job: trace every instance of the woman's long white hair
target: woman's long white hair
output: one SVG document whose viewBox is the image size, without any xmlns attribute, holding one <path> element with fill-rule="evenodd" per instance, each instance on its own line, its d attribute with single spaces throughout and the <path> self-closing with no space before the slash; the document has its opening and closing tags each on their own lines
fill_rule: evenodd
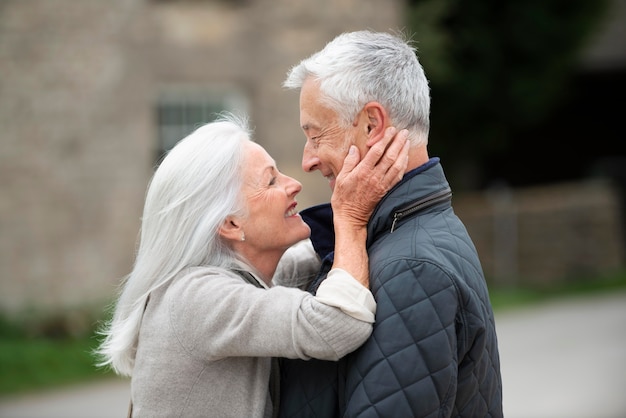
<svg viewBox="0 0 626 418">
<path fill-rule="evenodd" d="M 217 121 L 202 126 L 176 144 L 163 160 L 153 176 L 147 191 L 142 220 L 140 240 L 134 266 L 130 274 L 126 277 L 111 320 L 101 334 L 106 337 L 96 352 L 100 359 L 99 366 L 110 366 L 118 374 L 128 376 L 132 374 L 139 331 L 147 299 L 151 292 L 169 282 L 174 276 L 187 267 L 205 265 L 229 267 L 236 256 L 221 240 L 218 233 L 219 227 L 229 214 L 241 214 L 244 209 L 240 196 L 242 177 L 243 144 L 250 139 L 251 133 L 245 118 L 222 114 Z"/>
</svg>

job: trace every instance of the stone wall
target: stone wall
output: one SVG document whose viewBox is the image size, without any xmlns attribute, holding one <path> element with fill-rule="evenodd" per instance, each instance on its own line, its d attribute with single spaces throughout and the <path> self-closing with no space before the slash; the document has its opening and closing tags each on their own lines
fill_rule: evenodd
<svg viewBox="0 0 626 418">
<path fill-rule="evenodd" d="M 237 86 L 246 96 L 257 139 L 275 157 L 282 171 L 301 180 L 306 191 L 300 194 L 300 208 L 327 200 L 329 188 L 320 175 L 302 175 L 300 159 L 304 138 L 299 127 L 298 95 L 280 86 L 289 68 L 343 31 L 362 29 L 389 30 L 401 25 L 400 1 L 378 0 L 361 1 L 213 0 L 2 0 L 0 9 L 0 312 L 53 309 L 98 304 L 113 298 L 120 280 L 132 267 L 145 189 L 153 168 L 158 145 L 155 118 L 156 99 L 162 90 L 171 86 Z"/>
<path fill-rule="evenodd" d="M 115 290 L 115 284 L 131 265 L 141 203 L 150 169 L 151 148 L 149 114 L 144 101 L 147 89 L 143 69 L 132 53 L 136 43 L 131 22 L 141 13 L 138 1 L 10 1 L 0 3 L 0 231 L 0 307 L 5 311 L 40 309 L 89 303 L 109 297 Z"/>
<path fill-rule="evenodd" d="M 286 91 L 280 86 L 288 69 L 342 32 L 361 29 L 392 30 L 403 28 L 401 0 L 324 0 L 314 1 L 270 0 L 2 0 L 0 10 L 0 311 L 9 313 L 33 309 L 45 311 L 87 305 L 99 305 L 112 299 L 122 278 L 132 266 L 145 190 L 153 168 L 157 141 L 155 118 L 156 97 L 169 86 L 237 86 L 245 95 L 258 140 L 275 157 L 282 171 L 300 180 L 305 187 L 299 199 L 301 208 L 328 200 L 329 189 L 321 175 L 304 175 L 299 164 L 304 138 L 299 128 L 298 93 Z M 456 208 L 474 237 L 489 276 L 504 280 L 512 276 L 545 281 L 571 274 L 600 271 L 622 265 L 623 246 L 613 192 L 606 186 L 568 185 L 551 188 L 513 192 L 510 200 L 490 200 L 485 196 L 454 196 Z"/>
</svg>

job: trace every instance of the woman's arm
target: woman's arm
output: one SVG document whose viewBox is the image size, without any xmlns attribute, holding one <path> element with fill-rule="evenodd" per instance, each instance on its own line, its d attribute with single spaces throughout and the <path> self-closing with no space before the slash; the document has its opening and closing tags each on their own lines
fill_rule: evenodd
<svg viewBox="0 0 626 418">
<path fill-rule="evenodd" d="M 335 255 L 333 267 L 347 271 L 365 287 L 369 287 L 368 257 L 365 246 L 367 235 L 367 224 L 374 209 L 378 203 L 390 189 L 402 179 L 408 163 L 408 131 L 404 130 L 397 133 L 395 128 L 388 127 L 383 138 L 373 146 L 359 163 L 359 150 L 353 145 L 344 162 L 343 168 L 337 177 L 331 200 L 335 233 Z"/>
<path fill-rule="evenodd" d="M 321 261 L 316 253 L 311 241 L 308 239 L 294 245 L 287 250 L 279 262 L 272 280 L 273 285 L 292 287 L 305 290 L 308 285 L 316 276 L 321 266 Z"/>
</svg>

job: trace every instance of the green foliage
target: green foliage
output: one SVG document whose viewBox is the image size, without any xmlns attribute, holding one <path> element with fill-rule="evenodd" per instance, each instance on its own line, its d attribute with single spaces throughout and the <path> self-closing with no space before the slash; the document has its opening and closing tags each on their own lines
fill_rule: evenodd
<svg viewBox="0 0 626 418">
<path fill-rule="evenodd" d="M 509 288 L 491 286 L 490 291 L 490 296 L 493 307 L 495 311 L 520 307 L 552 299 L 566 297 L 576 295 L 587 295 L 602 292 L 611 292 L 617 290 L 622 291 L 626 289 L 626 270 L 622 270 L 614 273 L 592 278 L 583 277 L 565 282 L 567 283 L 548 287 L 545 286 L 541 287 L 521 286 Z"/>
<path fill-rule="evenodd" d="M 95 368 L 94 361 L 91 351 L 96 347 L 96 340 L 92 338 L 81 338 L 77 339 L 69 338 L 58 339 L 15 337 L 8 338 L 3 336 L 0 342 L 0 394 L 9 394 L 23 391 L 49 387 L 110 375 L 110 373 Z"/>
<path fill-rule="evenodd" d="M 418 48 L 418 54 L 430 80 L 432 95 L 431 124 L 431 153 L 445 158 L 449 165 L 473 159 L 477 165 L 488 156 L 497 154 L 509 148 L 515 133 L 544 121 L 559 103 L 566 99 L 570 80 L 576 69 L 582 49 L 605 14 L 608 4 L 607 0 L 512 0 L 504 2 L 493 0 L 474 2 L 455 0 L 409 0 L 407 15 L 407 32 L 414 35 Z"/>
<path fill-rule="evenodd" d="M 93 316 L 84 312 L 80 321 L 76 312 L 69 314 L 43 315 L 25 314 L 20 319 L 0 317 L 0 395 L 4 395 L 72 383 L 107 376 L 113 376 L 113 372 L 96 368 L 93 352 L 99 342 L 96 332 L 97 321 L 93 321 Z"/>
</svg>

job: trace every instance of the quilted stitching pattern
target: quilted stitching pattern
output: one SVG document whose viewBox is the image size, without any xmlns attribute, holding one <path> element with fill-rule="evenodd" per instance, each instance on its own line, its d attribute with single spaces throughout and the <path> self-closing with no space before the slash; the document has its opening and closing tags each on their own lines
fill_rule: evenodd
<svg viewBox="0 0 626 418">
<path fill-rule="evenodd" d="M 437 412 L 440 406 L 454 389 L 456 369 L 455 363 L 449 363 L 447 359 L 455 356 L 456 296 L 454 285 L 447 277 L 427 263 L 417 263 L 404 259 L 387 258 L 388 254 L 382 254 L 387 260 L 380 272 L 373 273 L 374 280 L 372 286 L 378 305 L 375 329 L 370 339 L 349 360 L 350 373 L 347 382 L 349 416 L 383 416 L 384 411 L 398 411 L 403 416 L 415 416 L 419 414 Z M 414 278 L 427 277 L 432 279 L 422 283 Z M 441 312 L 437 306 L 450 306 Z M 411 394 L 420 393 L 419 400 Z"/>
<path fill-rule="evenodd" d="M 283 416 L 316 417 L 446 417 L 451 416 L 474 417 L 502 417 L 502 391 L 495 325 L 482 270 L 474 247 L 464 227 L 448 203 L 440 204 L 401 222 L 393 235 L 388 233 L 394 208 L 447 185 L 440 165 L 436 164 L 416 176 L 406 180 L 381 202 L 371 222 L 368 233 L 369 243 L 371 287 L 378 304 L 373 334 L 363 346 L 342 360 L 332 372 L 339 378 L 337 383 L 314 380 L 314 391 L 301 385 L 295 393 L 303 407 L 301 414 Z M 311 366 L 292 375 L 297 380 L 310 380 L 319 369 L 314 362 L 301 362 Z M 320 405 L 330 406 L 337 390 L 341 412 L 321 412 Z M 341 370 L 347 370 L 344 390 Z"/>
<path fill-rule="evenodd" d="M 339 417 L 339 407 L 338 402 L 339 392 L 338 388 L 339 376 L 339 363 L 312 359 L 308 361 L 298 360 L 282 359 L 280 364 L 281 370 L 281 405 L 279 417 L 322 418 L 330 418 Z"/>
<path fill-rule="evenodd" d="M 398 232 L 377 234 L 378 239 L 369 249 L 372 280 L 371 284 L 378 306 L 374 332 L 364 346 L 350 356 L 346 387 L 348 402 L 345 417 L 480 416 L 501 416 L 501 380 L 494 321 L 482 272 L 474 247 L 464 227 L 449 207 L 440 207 L 405 221 Z"/>
</svg>

